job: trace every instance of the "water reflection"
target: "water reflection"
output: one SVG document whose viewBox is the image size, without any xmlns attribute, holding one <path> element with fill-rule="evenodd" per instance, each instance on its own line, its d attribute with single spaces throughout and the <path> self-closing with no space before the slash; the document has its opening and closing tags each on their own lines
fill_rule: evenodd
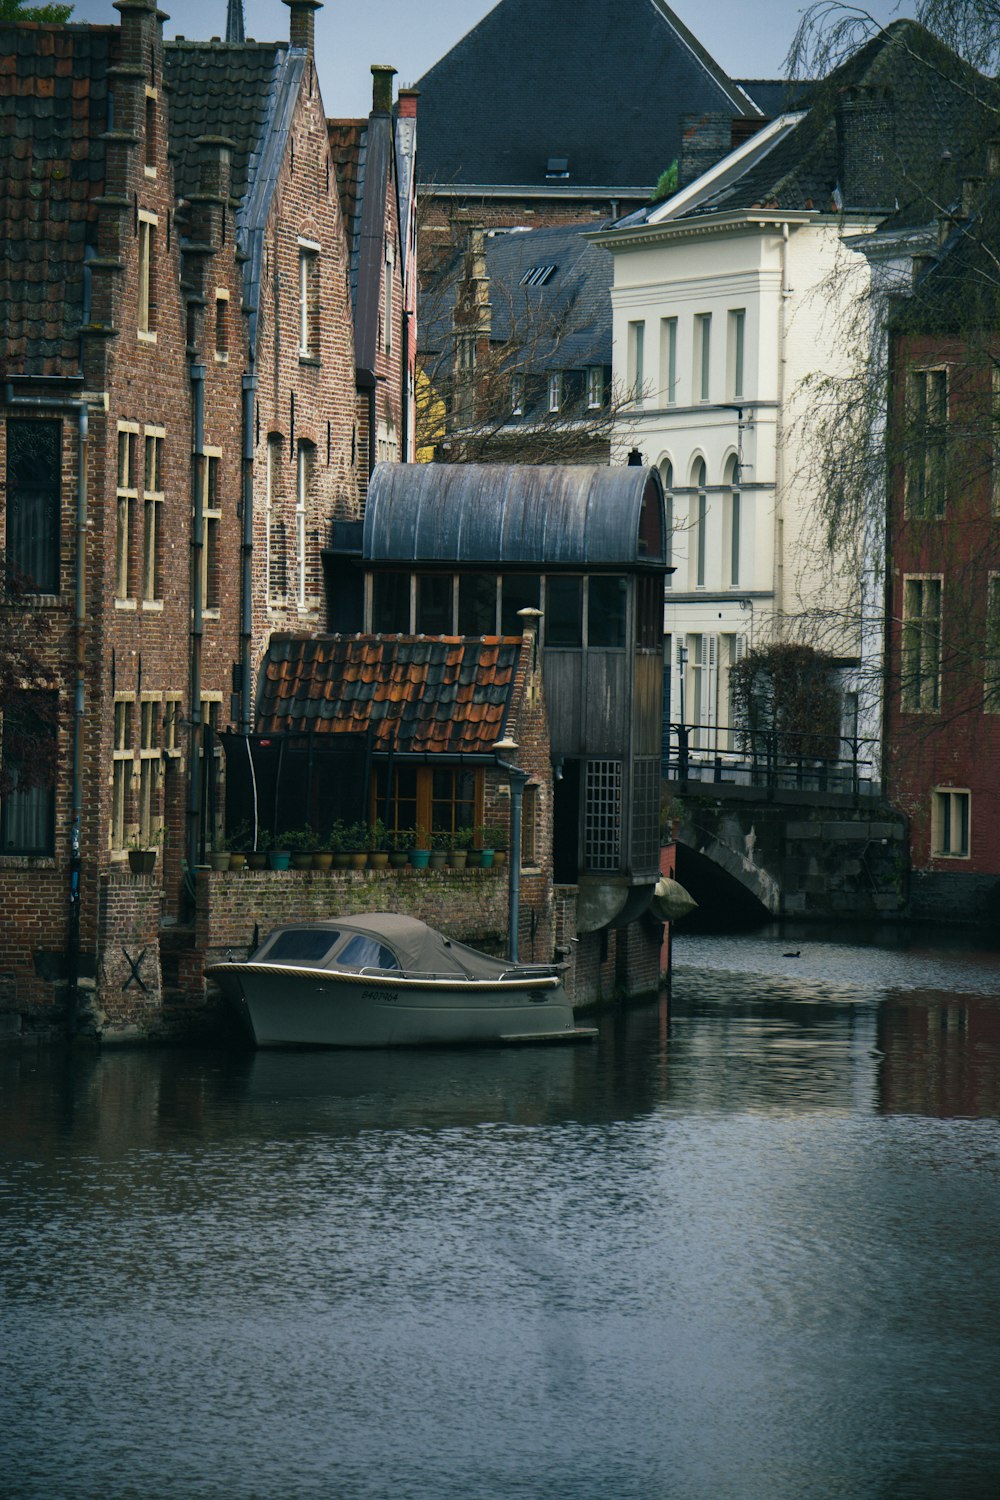
<svg viewBox="0 0 1000 1500">
<path fill-rule="evenodd" d="M 597 1045 L 566 1049 L 339 1054 L 0 1052 L 0 1281 L 4 1303 L 0 1495 L 16 1500 L 157 1496 L 157 1500 L 340 1500 L 888 1500 L 994 1497 L 999 1466 L 1000 1269 L 994 1250 L 1000 1191 L 998 974 L 997 957 L 773 939 L 683 942 L 670 1017 L 661 1004 L 603 1019 Z"/>
</svg>

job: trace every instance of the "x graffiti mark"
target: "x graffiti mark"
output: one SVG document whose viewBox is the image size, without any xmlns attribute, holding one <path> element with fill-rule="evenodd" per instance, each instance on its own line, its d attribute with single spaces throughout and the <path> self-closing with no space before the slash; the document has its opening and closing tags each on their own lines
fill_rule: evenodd
<svg viewBox="0 0 1000 1500">
<path fill-rule="evenodd" d="M 144 948 L 137 959 L 133 959 L 126 949 L 122 947 L 122 952 L 128 963 L 131 971 L 121 986 L 122 990 L 126 990 L 135 982 L 144 993 L 148 993 L 148 989 L 141 976 L 139 970 L 148 950 Z"/>
</svg>

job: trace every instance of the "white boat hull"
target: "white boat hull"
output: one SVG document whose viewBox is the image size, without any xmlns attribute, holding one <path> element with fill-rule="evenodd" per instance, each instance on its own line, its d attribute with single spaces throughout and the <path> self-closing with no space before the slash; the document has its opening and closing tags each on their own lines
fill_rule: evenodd
<svg viewBox="0 0 1000 1500">
<path fill-rule="evenodd" d="M 593 1037 L 593 1029 L 576 1027 L 571 1006 L 557 977 L 551 976 L 492 982 L 360 975 L 305 968 L 248 962 L 214 964 L 207 972 L 240 1007 L 257 1047 L 379 1047 L 575 1040 Z"/>
</svg>

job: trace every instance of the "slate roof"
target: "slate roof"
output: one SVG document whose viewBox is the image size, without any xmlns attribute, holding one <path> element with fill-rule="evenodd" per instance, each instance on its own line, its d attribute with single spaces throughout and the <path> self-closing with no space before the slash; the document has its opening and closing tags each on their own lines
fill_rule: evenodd
<svg viewBox="0 0 1000 1500">
<path fill-rule="evenodd" d="M 767 119 L 773 119 L 782 114 L 806 107 L 816 86 L 812 80 L 760 79 L 739 79 L 734 81 L 755 103 Z"/>
<path fill-rule="evenodd" d="M 760 115 L 756 105 L 726 75 L 662 0 L 500 0 L 499 4 L 421 78 L 419 180 L 444 186 L 521 184 L 545 188 L 548 159 L 568 157 L 569 175 L 559 186 L 631 187 L 650 192 L 661 174 L 681 153 L 681 117 L 715 110 L 735 117 Z"/>
<path fill-rule="evenodd" d="M 903 19 L 888 26 L 814 88 L 809 108 L 770 150 L 748 153 L 746 169 L 734 177 L 723 167 L 716 178 L 706 173 L 703 190 L 678 213 L 669 203 L 646 210 L 645 219 L 652 222 L 753 208 L 833 212 L 867 209 L 890 212 L 914 196 L 916 185 L 933 181 L 944 152 L 960 154 L 972 137 L 982 138 L 993 129 L 1000 95 L 996 84 L 979 74 L 918 23 Z M 879 131 L 875 142 L 881 157 L 876 203 L 869 194 L 854 192 L 845 174 L 836 107 L 853 88 L 881 92 L 892 104 L 891 124 Z"/>
<path fill-rule="evenodd" d="M 0 357 L 12 373 L 47 375 L 74 373 L 80 365 L 79 329 L 85 315 L 84 259 L 87 249 L 96 245 L 96 199 L 104 189 L 105 147 L 99 136 L 108 128 L 108 68 L 114 61 L 118 28 L 79 26 L 47 27 L 21 24 L 0 26 L 0 309 Z"/>
<path fill-rule="evenodd" d="M 331 154 L 335 167 L 343 217 L 349 241 L 352 294 L 352 306 L 356 300 L 360 230 L 360 206 L 363 198 L 368 119 L 328 119 L 327 124 Z"/>
<path fill-rule="evenodd" d="M 527 231 L 487 232 L 485 250 L 492 314 L 491 337 L 496 342 L 520 341 L 542 329 L 546 335 L 532 344 L 531 369 L 583 369 L 592 365 L 609 366 L 612 361 L 612 318 L 610 294 L 614 274 L 613 257 L 605 248 L 584 238 L 600 226 L 591 224 Z M 458 252 L 442 274 L 442 290 L 425 293 L 418 337 L 421 350 L 434 352 L 448 347 L 452 336 L 452 317 L 461 271 L 462 252 Z M 550 266 L 555 268 L 542 285 L 522 285 L 523 279 L 532 268 Z"/>
<path fill-rule="evenodd" d="M 230 137 L 235 144 L 232 162 L 232 194 L 241 200 L 248 191 L 254 155 L 259 151 L 269 112 L 269 102 L 279 64 L 288 48 L 276 43 L 247 42 L 240 44 L 175 40 L 164 43 L 164 67 L 169 89 L 170 156 L 173 164 L 177 197 L 186 197 L 199 189 L 199 154 L 195 142 L 202 134 Z"/>
<path fill-rule="evenodd" d="M 372 733 L 375 749 L 403 753 L 492 753 L 494 742 L 501 737 L 515 687 L 521 638 L 274 634 L 259 676 L 257 732 Z"/>
<path fill-rule="evenodd" d="M 936 335 L 977 336 L 982 339 L 983 358 L 993 360 L 986 352 L 1000 325 L 1000 294 L 996 266 L 996 248 L 1000 241 L 1000 184 L 994 182 L 985 195 L 975 216 L 959 222 L 920 276 L 910 297 L 901 296 L 894 300 L 891 325 L 897 333 L 915 332 Z"/>
</svg>

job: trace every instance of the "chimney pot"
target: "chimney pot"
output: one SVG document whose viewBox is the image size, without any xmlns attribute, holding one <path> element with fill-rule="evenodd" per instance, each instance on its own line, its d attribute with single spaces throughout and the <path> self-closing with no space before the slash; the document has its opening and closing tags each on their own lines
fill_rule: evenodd
<svg viewBox="0 0 1000 1500">
<path fill-rule="evenodd" d="M 420 96 L 420 90 L 414 87 L 403 87 L 398 90 L 398 114 L 400 118 L 415 118 L 417 114 L 417 102 Z"/>
</svg>

